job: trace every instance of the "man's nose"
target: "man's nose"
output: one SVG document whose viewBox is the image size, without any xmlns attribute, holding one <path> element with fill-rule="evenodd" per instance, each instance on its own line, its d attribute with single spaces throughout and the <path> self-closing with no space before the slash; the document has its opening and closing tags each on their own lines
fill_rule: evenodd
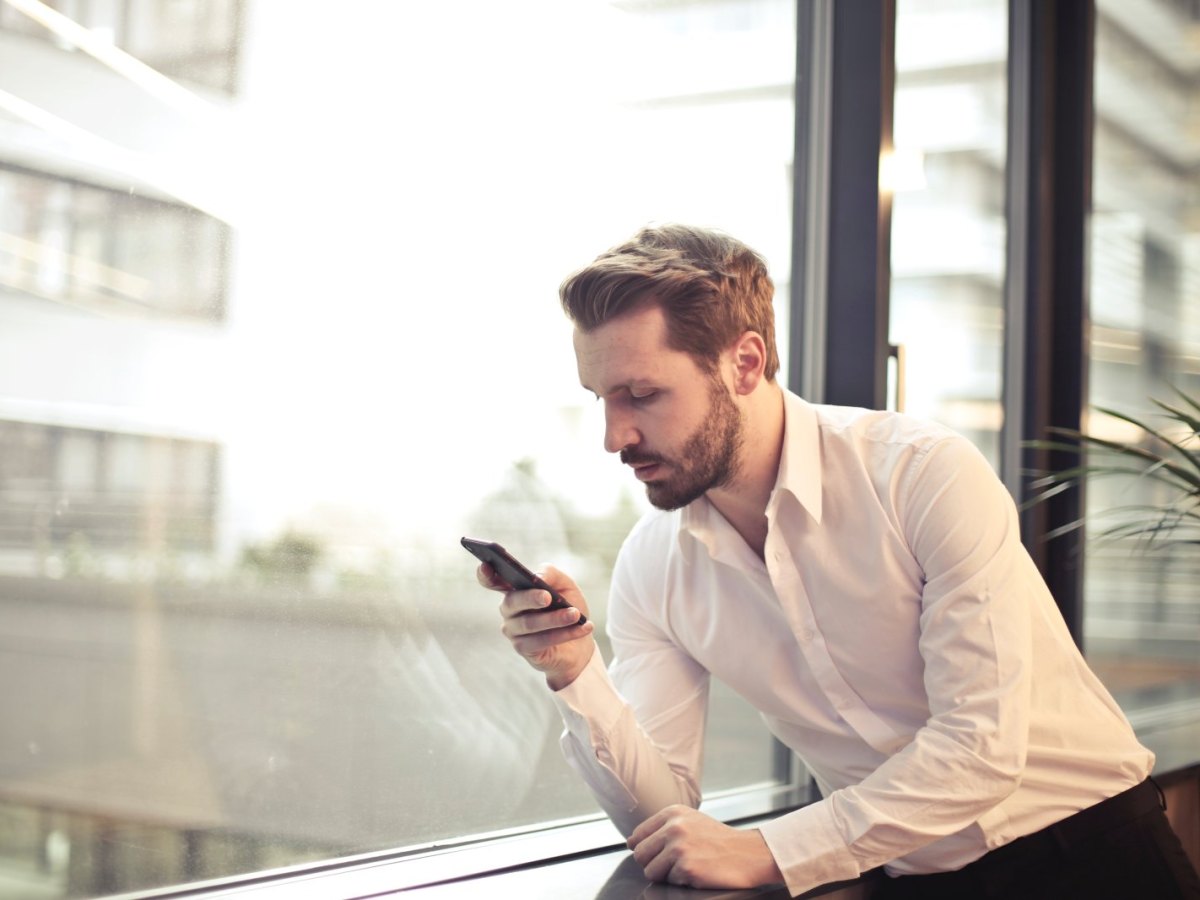
<svg viewBox="0 0 1200 900">
<path fill-rule="evenodd" d="M 614 404 L 605 404 L 605 426 L 604 447 L 607 452 L 615 453 L 627 447 L 636 445 L 640 441 L 640 436 L 633 423 L 632 418 L 628 413 L 614 408 Z"/>
</svg>

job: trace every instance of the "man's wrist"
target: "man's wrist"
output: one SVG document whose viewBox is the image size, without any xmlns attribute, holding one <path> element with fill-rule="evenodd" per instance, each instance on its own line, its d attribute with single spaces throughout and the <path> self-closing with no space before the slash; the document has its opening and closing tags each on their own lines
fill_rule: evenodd
<svg viewBox="0 0 1200 900">
<path fill-rule="evenodd" d="M 587 668 L 591 661 L 593 655 L 596 651 L 594 642 L 591 642 L 591 651 L 581 664 L 565 672 L 546 673 L 546 681 L 549 688 L 554 692 L 559 692 L 574 683 Z"/>
<path fill-rule="evenodd" d="M 579 671 L 569 675 L 546 675 L 546 682 L 550 690 L 556 693 L 570 686 L 578 677 L 582 672 L 582 668 Z"/>
<path fill-rule="evenodd" d="M 763 879 L 762 883 L 784 883 L 784 877 L 781 869 L 760 829 L 752 829 L 757 841 L 756 847 L 765 853 L 765 858 L 760 853 L 759 857 L 764 867 L 759 874 Z"/>
</svg>

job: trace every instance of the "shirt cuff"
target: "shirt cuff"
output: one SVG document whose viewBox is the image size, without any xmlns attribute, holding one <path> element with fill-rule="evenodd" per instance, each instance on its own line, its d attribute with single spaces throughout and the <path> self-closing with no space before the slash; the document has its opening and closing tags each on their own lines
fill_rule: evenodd
<svg viewBox="0 0 1200 900">
<path fill-rule="evenodd" d="M 782 873 L 790 894 L 797 896 L 820 885 L 857 878 L 861 873 L 858 865 L 834 821 L 832 807 L 828 801 L 819 801 L 757 826 Z"/>
</svg>

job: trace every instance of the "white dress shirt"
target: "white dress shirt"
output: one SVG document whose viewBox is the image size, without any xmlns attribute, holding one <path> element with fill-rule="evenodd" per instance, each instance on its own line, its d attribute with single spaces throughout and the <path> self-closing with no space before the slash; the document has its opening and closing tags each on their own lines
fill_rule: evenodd
<svg viewBox="0 0 1200 900">
<path fill-rule="evenodd" d="M 967 440 L 940 426 L 896 414 L 814 405 L 785 393 L 785 438 L 777 483 L 768 503 L 764 562 L 704 497 L 676 512 L 651 512 L 631 532 L 616 563 L 608 614 L 614 658 L 607 673 L 598 652 L 576 682 L 554 695 L 566 723 L 563 750 L 618 827 L 627 834 L 643 819 L 669 803 L 698 804 L 709 674 L 725 681 L 759 710 L 771 731 L 806 763 L 825 799 L 767 822 L 760 829 L 793 895 L 886 864 L 892 875 L 954 870 L 995 848 L 1141 782 L 1150 772 L 1154 756 L 1139 744 L 1119 708 L 1083 660 L 1019 536 L 1015 506 L 985 459 Z"/>
</svg>

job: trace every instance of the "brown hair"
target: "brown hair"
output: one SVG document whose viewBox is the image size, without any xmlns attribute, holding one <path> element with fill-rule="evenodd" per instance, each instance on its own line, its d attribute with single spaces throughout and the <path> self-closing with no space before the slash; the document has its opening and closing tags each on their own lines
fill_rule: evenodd
<svg viewBox="0 0 1200 900">
<path fill-rule="evenodd" d="M 654 304 L 662 308 L 667 318 L 669 347 L 689 353 L 704 370 L 712 372 L 722 351 L 746 330 L 759 333 L 766 346 L 765 378 L 773 379 L 780 365 L 774 336 L 773 287 L 765 261 L 747 246 L 723 233 L 679 224 L 644 227 L 629 240 L 609 250 L 565 280 L 558 291 L 565 312 L 580 330 L 588 332 L 619 316 Z"/>
</svg>

